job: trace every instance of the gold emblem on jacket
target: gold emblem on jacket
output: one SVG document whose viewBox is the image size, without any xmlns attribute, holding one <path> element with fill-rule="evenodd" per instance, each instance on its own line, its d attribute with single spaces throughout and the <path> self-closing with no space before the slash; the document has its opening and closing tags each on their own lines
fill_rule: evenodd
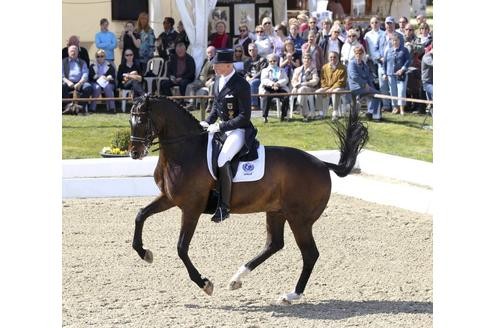
<svg viewBox="0 0 495 328">
<path fill-rule="evenodd" d="M 234 116 L 233 103 L 227 103 L 228 113 L 229 119 L 232 119 Z"/>
</svg>

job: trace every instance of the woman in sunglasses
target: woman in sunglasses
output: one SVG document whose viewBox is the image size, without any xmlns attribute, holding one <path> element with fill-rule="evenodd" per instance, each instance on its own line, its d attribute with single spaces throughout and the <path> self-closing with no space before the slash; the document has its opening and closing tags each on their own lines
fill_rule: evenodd
<svg viewBox="0 0 495 328">
<path fill-rule="evenodd" d="M 115 69 L 113 65 L 106 61 L 106 56 L 104 50 L 101 49 L 96 52 L 96 62 L 90 65 L 89 74 L 89 81 L 91 82 L 93 89 L 93 98 L 98 98 L 103 92 L 106 98 L 110 98 L 114 96 L 115 82 Z M 109 113 L 115 113 L 115 101 L 111 100 L 106 102 L 106 106 Z M 96 101 L 92 101 L 90 107 L 90 111 L 95 112 L 96 110 Z"/>
</svg>

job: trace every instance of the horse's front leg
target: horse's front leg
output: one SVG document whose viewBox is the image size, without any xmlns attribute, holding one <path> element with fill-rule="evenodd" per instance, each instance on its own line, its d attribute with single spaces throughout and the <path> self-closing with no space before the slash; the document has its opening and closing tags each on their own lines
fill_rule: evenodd
<svg viewBox="0 0 495 328">
<path fill-rule="evenodd" d="M 142 234 L 143 228 L 145 220 L 150 216 L 156 213 L 164 211 L 174 206 L 170 200 L 163 194 L 161 194 L 145 207 L 140 209 L 136 217 L 135 222 L 135 228 L 133 242 L 132 247 L 139 255 L 142 259 L 149 263 L 152 263 L 153 259 L 152 251 L 143 249 Z"/>
<path fill-rule="evenodd" d="M 199 219 L 200 213 L 192 215 L 188 214 L 183 211 L 182 218 L 180 234 L 178 242 L 177 247 L 178 254 L 185 266 L 188 272 L 190 279 L 197 284 L 199 288 L 203 289 L 204 292 L 211 296 L 213 292 L 213 283 L 206 278 L 202 277 L 190 259 L 188 253 L 190 243 L 193 236 Z"/>
</svg>

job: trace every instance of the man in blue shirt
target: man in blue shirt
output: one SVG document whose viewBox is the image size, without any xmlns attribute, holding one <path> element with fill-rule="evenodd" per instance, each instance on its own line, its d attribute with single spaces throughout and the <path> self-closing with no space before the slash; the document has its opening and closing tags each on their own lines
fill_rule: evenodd
<svg viewBox="0 0 495 328">
<path fill-rule="evenodd" d="M 89 70 L 85 61 L 78 57 L 79 49 L 75 44 L 68 47 L 68 57 L 62 59 L 62 98 L 69 98 L 69 93 L 74 90 L 74 92 L 79 92 L 83 98 L 88 98 L 92 93 L 92 88 L 91 84 L 87 82 Z M 81 105 L 84 105 L 88 102 L 81 102 Z"/>
<path fill-rule="evenodd" d="M 100 27 L 101 31 L 95 34 L 95 43 L 97 48 L 105 51 L 106 56 L 106 60 L 109 61 L 114 62 L 114 50 L 117 46 L 117 41 L 116 37 L 114 33 L 108 30 L 109 21 L 105 18 L 100 19 Z"/>
</svg>

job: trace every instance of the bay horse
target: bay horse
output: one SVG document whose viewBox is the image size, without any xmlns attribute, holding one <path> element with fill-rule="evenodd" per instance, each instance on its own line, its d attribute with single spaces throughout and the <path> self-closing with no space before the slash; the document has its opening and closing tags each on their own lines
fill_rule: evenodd
<svg viewBox="0 0 495 328">
<path fill-rule="evenodd" d="M 368 131 L 359 119 L 357 111 L 352 111 L 345 123 L 337 122 L 333 127 L 339 138 L 341 156 L 338 164 L 324 162 L 304 151 L 289 147 L 265 146 L 265 173 L 262 179 L 252 182 L 234 183 L 232 187 L 231 212 L 240 214 L 266 212 L 266 226 L 267 234 L 265 247 L 257 256 L 239 268 L 230 280 L 229 287 L 232 291 L 243 286 L 240 279 L 284 247 L 284 225 L 287 220 L 303 257 L 303 268 L 294 290 L 281 296 L 279 301 L 289 304 L 301 297 L 319 255 L 312 233 L 312 226 L 326 208 L 331 192 L 331 179 L 329 170 L 333 170 L 339 177 L 345 177 L 352 170 L 359 152 L 368 140 Z M 213 283 L 207 278 L 202 276 L 188 257 L 189 246 L 201 214 L 206 213 L 211 192 L 215 185 L 215 181 L 209 172 L 206 159 L 208 134 L 191 114 L 176 103 L 164 97 L 145 95 L 136 99 L 130 113 L 131 135 L 130 154 L 133 159 L 143 159 L 156 137 L 159 141 L 159 158 L 153 176 L 161 193 L 150 204 L 139 210 L 135 220 L 135 230 L 132 246 L 142 259 L 150 263 L 154 260 L 151 251 L 143 248 L 142 233 L 145 220 L 150 216 L 176 206 L 182 211 L 181 227 L 177 247 L 178 255 L 183 262 L 191 280 L 208 295 L 213 294 Z"/>
</svg>

